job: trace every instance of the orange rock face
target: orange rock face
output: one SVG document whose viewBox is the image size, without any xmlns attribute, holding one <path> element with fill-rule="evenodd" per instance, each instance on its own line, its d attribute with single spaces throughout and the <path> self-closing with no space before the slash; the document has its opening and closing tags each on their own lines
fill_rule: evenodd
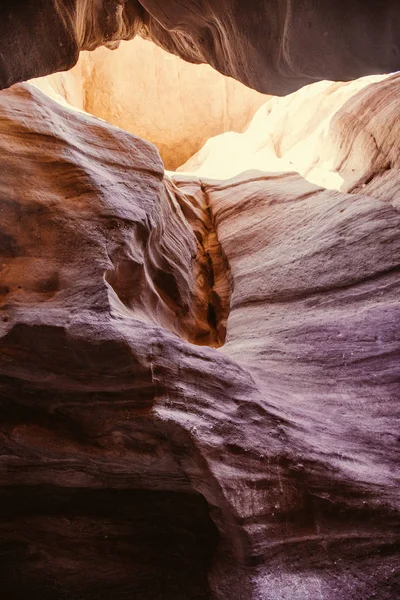
<svg viewBox="0 0 400 600">
<path fill-rule="evenodd" d="M 330 172 L 345 181 L 346 191 L 321 188 L 295 172 L 246 171 L 226 180 L 179 172 L 168 179 L 154 146 L 91 116 L 63 107 L 26 83 L 0 92 L 1 292 L 0 369 L 1 452 L 0 471 L 0 583 L 5 598 L 112 600 L 121 598 L 177 600 L 337 600 L 393 600 L 398 593 L 399 502 L 398 489 L 399 304 L 400 218 L 398 207 L 398 76 L 370 85 L 355 83 L 358 91 L 334 110 L 321 83 L 313 102 L 330 104 L 330 129 L 307 164 L 318 164 L 324 142 Z M 268 132 L 281 146 L 282 161 L 290 150 L 284 134 Z"/>
<path fill-rule="evenodd" d="M 54 74 L 34 81 L 35 85 L 50 95 L 56 94 L 71 104 L 151 142 L 159 149 L 166 169 L 175 169 L 195 154 L 209 138 L 226 131 L 242 131 L 251 119 L 256 111 L 268 98 L 233 79 L 225 77 L 207 65 L 192 65 L 139 37 L 129 42 L 123 42 L 115 52 L 102 47 L 95 51 L 82 53 L 77 65 L 70 72 Z"/>
</svg>

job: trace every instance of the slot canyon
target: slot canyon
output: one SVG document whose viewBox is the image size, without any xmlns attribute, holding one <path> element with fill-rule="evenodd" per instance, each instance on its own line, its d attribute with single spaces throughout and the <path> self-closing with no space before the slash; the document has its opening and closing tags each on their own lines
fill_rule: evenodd
<svg viewBox="0 0 400 600">
<path fill-rule="evenodd" d="M 400 600 L 400 3 L 395 0 L 1 0 L 0 13 L 0 594 L 1 600 Z"/>
</svg>

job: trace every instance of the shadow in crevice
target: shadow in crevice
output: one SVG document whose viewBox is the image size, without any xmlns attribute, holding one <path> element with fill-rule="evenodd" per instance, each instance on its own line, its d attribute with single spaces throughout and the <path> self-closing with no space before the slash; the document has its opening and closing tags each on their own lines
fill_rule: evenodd
<svg viewBox="0 0 400 600">
<path fill-rule="evenodd" d="M 49 486 L 17 486 L 0 489 L 0 580 L 3 598 L 39 600 L 112 600 L 133 598 L 139 600 L 208 600 L 210 596 L 207 579 L 207 574 L 217 541 L 217 532 L 209 516 L 207 504 L 202 496 L 172 492 L 156 492 L 144 490 L 100 490 L 57 488 Z"/>
<path fill-rule="evenodd" d="M 195 191 L 180 187 L 166 177 L 164 192 L 160 194 L 159 221 L 149 229 L 143 240 L 134 235 L 129 243 L 125 239 L 112 259 L 113 267 L 104 273 L 104 278 L 109 287 L 109 300 L 114 313 L 129 317 L 160 326 L 176 334 L 186 341 L 198 345 L 218 348 L 224 344 L 232 290 L 232 279 L 228 261 L 219 242 L 206 191 L 197 180 L 191 182 L 195 187 Z"/>
</svg>

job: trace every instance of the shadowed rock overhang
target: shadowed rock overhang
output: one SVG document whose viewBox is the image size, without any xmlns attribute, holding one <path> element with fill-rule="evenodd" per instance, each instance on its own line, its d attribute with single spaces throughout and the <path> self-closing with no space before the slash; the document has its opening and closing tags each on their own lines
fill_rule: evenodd
<svg viewBox="0 0 400 600">
<path fill-rule="evenodd" d="M 77 62 L 80 50 L 92 50 L 104 44 L 113 49 L 120 40 L 132 39 L 138 34 L 193 63 L 208 63 L 224 74 L 233 77 L 263 93 L 284 95 L 314 81 L 323 79 L 350 80 L 369 74 L 394 72 L 400 68 L 400 6 L 398 0 L 339 0 L 311 0 L 304 2 L 292 0 L 203 0 L 93 0 L 2 0 L 0 11 L 0 89 L 17 82 L 71 68 Z"/>
</svg>

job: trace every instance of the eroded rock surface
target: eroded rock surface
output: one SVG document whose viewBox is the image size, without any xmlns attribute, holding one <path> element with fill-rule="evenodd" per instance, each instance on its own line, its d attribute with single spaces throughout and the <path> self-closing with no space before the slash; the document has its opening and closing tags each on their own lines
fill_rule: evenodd
<svg viewBox="0 0 400 600">
<path fill-rule="evenodd" d="M 268 98 L 233 79 L 225 77 L 207 65 L 196 65 L 190 64 L 149 42 L 138 37 L 131 41 L 122 43 L 117 50 L 111 51 L 102 47 L 92 52 L 82 52 L 76 66 L 68 72 L 55 74 L 34 80 L 34 84 L 50 95 L 63 98 L 70 104 L 103 119 L 156 145 L 167 169 L 175 169 L 195 154 L 209 138 L 226 131 L 243 131 L 258 109 Z"/>
<path fill-rule="evenodd" d="M 252 121 L 243 133 L 228 132 L 208 140 L 204 147 L 177 170 L 195 174 L 200 177 L 223 179 L 233 177 L 250 168 L 278 172 L 297 171 L 310 182 L 329 188 L 348 192 L 363 191 L 385 201 L 391 200 L 398 206 L 399 157 L 398 152 L 398 140 L 400 133 L 400 76 L 396 74 L 389 76 L 377 76 L 362 78 L 351 83 L 321 82 L 308 86 L 284 98 L 270 98 L 256 113 Z"/>
<path fill-rule="evenodd" d="M 318 187 L 296 173 L 249 171 L 225 182 L 180 173 L 168 180 L 155 147 L 92 117 L 62 107 L 27 84 L 0 93 L 1 289 L 0 405 L 1 409 L 0 580 L 5 597 L 57 600 L 136 598 L 246 600 L 393 600 L 399 593 L 399 525 L 398 458 L 400 216 L 397 205 L 397 163 L 390 157 L 390 180 L 374 187 L 375 173 L 365 187 L 348 193 Z M 374 118 L 392 115 L 397 105 L 387 79 L 384 92 L 373 86 L 364 89 L 361 104 L 352 98 L 350 115 L 370 101 Z M 342 141 L 348 159 L 367 126 L 367 112 L 362 126 Z M 378 143 L 374 165 L 386 164 L 389 150 Z"/>
<path fill-rule="evenodd" d="M 368 74 L 393 72 L 400 68 L 400 33 L 399 4 L 397 0 L 350 0 L 339 2 L 312 0 L 301 2 L 294 0 L 249 0 L 245 3 L 239 0 L 99 0 L 3 0 L 1 8 L 0 31 L 1 46 L 0 89 L 17 82 L 71 68 L 77 61 L 80 50 L 93 50 L 102 44 L 114 49 L 120 40 L 132 39 L 137 33 L 190 62 L 208 63 L 224 74 L 231 76 L 263 93 L 285 95 L 306 84 L 323 79 L 348 80 Z"/>
</svg>

